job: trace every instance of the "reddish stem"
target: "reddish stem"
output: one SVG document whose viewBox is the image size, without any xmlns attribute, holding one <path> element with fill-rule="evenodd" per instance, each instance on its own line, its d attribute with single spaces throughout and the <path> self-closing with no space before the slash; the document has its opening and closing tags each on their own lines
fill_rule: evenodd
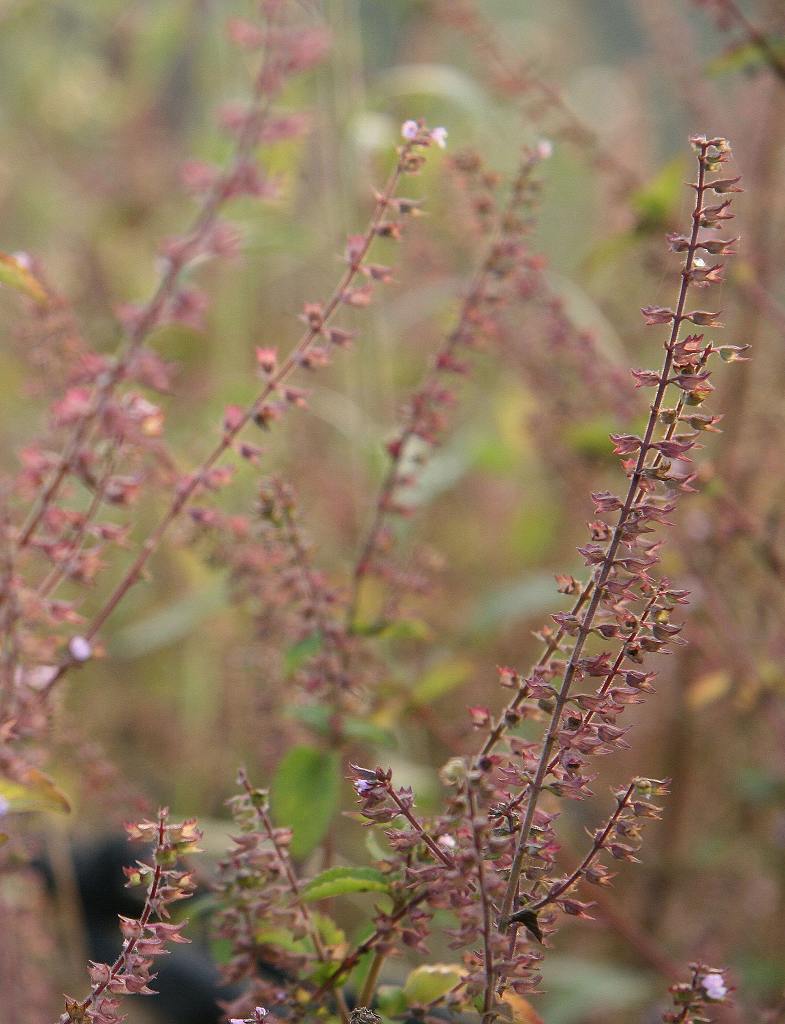
<svg viewBox="0 0 785 1024">
<path fill-rule="evenodd" d="M 467 794 L 471 821 L 473 842 L 476 856 L 478 888 L 482 914 L 483 959 L 485 974 L 485 981 L 483 997 L 483 1024 L 492 1024 L 495 1017 L 494 1011 L 495 999 L 495 983 L 496 973 L 493 956 L 491 910 L 488 893 L 486 889 L 485 860 L 481 831 L 478 826 L 478 812 L 476 796 L 470 780 L 467 786 Z"/>
<path fill-rule="evenodd" d="M 356 277 L 381 224 L 402 173 L 416 142 L 409 142 L 399 150 L 398 160 L 382 193 L 378 196 L 369 227 L 333 293 L 323 309 L 318 324 L 311 324 L 277 370 L 270 375 L 264 388 L 231 426 L 226 429 L 221 439 L 202 463 L 183 483 L 165 514 L 143 544 L 138 554 L 124 576 L 91 622 L 84 635 L 89 641 L 95 636 L 134 584 L 139 580 L 148 561 L 169 529 L 193 497 L 208 472 L 233 445 L 237 437 L 246 425 L 256 417 L 269 397 L 280 387 L 298 366 L 303 355 L 321 333 L 342 301 L 345 293 Z M 43 693 L 47 694 L 74 663 L 71 659 L 61 663 Z"/>
<path fill-rule="evenodd" d="M 510 913 L 517 900 L 518 887 L 535 812 L 547 772 L 565 704 L 569 696 L 583 648 L 602 600 L 604 586 L 611 572 L 622 538 L 624 529 L 638 492 L 650 447 L 670 378 L 675 348 L 682 322 L 690 283 L 690 273 L 697 248 L 706 175 L 706 155 L 709 143 L 700 143 L 699 172 L 689 245 L 681 277 L 679 296 L 659 381 L 635 467 L 631 477 L 625 500 L 596 578 L 594 590 L 574 644 L 557 697 L 535 776 L 528 790 L 527 809 L 520 829 L 500 916 L 502 929 L 506 929 Z"/>
<path fill-rule="evenodd" d="M 602 830 L 595 838 L 592 847 L 577 867 L 563 881 L 553 888 L 542 898 L 530 906 L 533 911 L 537 911 L 554 902 L 577 882 L 604 848 L 605 842 L 616 824 L 621 814 L 628 805 L 635 790 L 635 784 L 633 780 L 618 801 L 618 805 Z"/>
<path fill-rule="evenodd" d="M 121 974 L 143 933 L 144 928 L 152 916 L 164 869 L 158 861 L 160 858 L 156 856 L 156 863 L 143 910 L 138 919 L 139 927 L 138 934 L 125 940 L 121 951 L 112 965 L 106 978 L 94 987 L 89 997 L 79 1004 L 79 1010 L 83 1013 L 93 1006 L 111 983 Z M 156 854 L 165 848 L 167 812 L 162 810 L 159 815 L 158 839 L 156 849 Z M 66 1012 L 60 1020 L 60 1024 L 75 1022 L 71 1012 Z M 83 1020 L 81 1016 L 75 1020 Z"/>
<path fill-rule="evenodd" d="M 397 794 L 391 782 L 387 782 L 385 788 L 388 795 L 399 809 L 400 813 L 410 824 L 434 856 L 450 869 L 456 865 L 453 858 L 440 848 L 438 844 L 423 827 L 410 810 Z"/>
<path fill-rule="evenodd" d="M 249 116 L 239 136 L 231 166 L 219 178 L 208 193 L 185 237 L 185 241 L 177 255 L 170 257 L 154 292 L 129 329 L 125 348 L 98 385 L 92 405 L 77 423 L 72 436 L 60 457 L 49 482 L 39 496 L 21 529 L 17 544 L 20 550 L 28 546 L 56 496 L 91 428 L 104 414 L 116 389 L 126 375 L 137 353 L 158 322 L 161 314 L 175 292 L 182 272 L 192 254 L 196 252 L 213 227 L 220 209 L 231 196 L 230 184 L 238 169 L 248 160 L 257 144 L 259 131 L 269 114 L 271 99 L 263 90 L 270 77 L 266 72 L 271 59 L 266 51 L 261 72 L 255 77 L 254 102 L 258 105 L 254 116 Z"/>
</svg>

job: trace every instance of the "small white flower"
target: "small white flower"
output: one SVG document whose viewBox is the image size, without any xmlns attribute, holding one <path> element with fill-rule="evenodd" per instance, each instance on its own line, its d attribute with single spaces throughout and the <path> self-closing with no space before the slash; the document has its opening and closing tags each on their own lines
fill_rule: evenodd
<svg viewBox="0 0 785 1024">
<path fill-rule="evenodd" d="M 696 256 L 693 260 L 693 265 L 697 267 L 701 268 L 706 266 L 706 262 L 703 258 Z"/>
<path fill-rule="evenodd" d="M 409 141 L 415 140 L 419 133 L 419 124 L 414 120 L 406 120 L 401 127 L 401 133 L 403 138 Z"/>
<path fill-rule="evenodd" d="M 267 1011 L 264 1007 L 256 1006 L 253 1017 L 245 1018 L 230 1018 L 229 1024 L 257 1024 L 267 1015 Z"/>
<path fill-rule="evenodd" d="M 9 811 L 11 806 L 10 801 L 6 798 L 0 795 L 0 818 L 6 815 Z"/>
<path fill-rule="evenodd" d="M 715 1000 L 719 1000 L 725 997 L 728 992 L 723 976 L 718 973 L 709 973 L 704 976 L 701 981 L 701 985 L 709 998 Z"/>
<path fill-rule="evenodd" d="M 44 690 L 50 684 L 57 674 L 58 670 L 56 666 L 48 665 L 41 665 L 26 670 L 20 673 L 20 679 L 23 679 L 25 684 L 36 690 Z"/>
<path fill-rule="evenodd" d="M 84 637 L 78 635 L 71 638 L 68 647 L 71 657 L 77 662 L 84 662 L 90 659 L 92 655 L 92 647 L 89 641 Z"/>
<path fill-rule="evenodd" d="M 448 132 L 446 128 L 441 126 L 435 128 L 429 133 L 432 140 L 438 147 L 443 149 L 446 148 Z"/>
<path fill-rule="evenodd" d="M 437 840 L 439 846 L 449 850 L 454 850 L 457 845 L 455 840 L 452 836 L 446 835 L 440 835 Z"/>
<path fill-rule="evenodd" d="M 538 141 L 535 147 L 535 152 L 539 159 L 544 160 L 550 158 L 553 153 L 553 143 L 548 139 L 543 138 Z"/>
</svg>

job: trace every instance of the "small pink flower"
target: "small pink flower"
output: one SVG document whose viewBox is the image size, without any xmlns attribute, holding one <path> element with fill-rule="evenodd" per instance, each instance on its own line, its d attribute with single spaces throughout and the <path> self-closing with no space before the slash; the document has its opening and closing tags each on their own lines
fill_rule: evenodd
<svg viewBox="0 0 785 1024">
<path fill-rule="evenodd" d="M 277 362 L 277 350 L 273 348 L 256 347 L 256 360 L 259 367 L 263 373 L 272 374 L 275 370 Z"/>
<path fill-rule="evenodd" d="M 701 985 L 709 998 L 715 1000 L 721 1000 L 728 994 L 728 990 L 722 975 L 718 973 L 709 973 L 704 976 L 701 981 Z"/>
<path fill-rule="evenodd" d="M 446 148 L 448 132 L 446 128 L 441 126 L 435 128 L 429 133 L 432 140 L 438 147 L 443 149 Z"/>
<path fill-rule="evenodd" d="M 259 1024 L 263 1021 L 267 1014 L 267 1010 L 263 1007 L 257 1006 L 254 1011 L 254 1016 L 247 1018 L 230 1018 L 229 1024 Z"/>
<path fill-rule="evenodd" d="M 82 663 L 90 659 L 92 655 L 92 647 L 90 643 L 85 637 L 77 635 L 71 638 L 68 646 L 69 652 L 74 661 Z"/>
<path fill-rule="evenodd" d="M 31 255 L 22 251 L 11 253 L 11 258 L 21 269 L 29 271 L 33 269 L 33 261 Z"/>
<path fill-rule="evenodd" d="M 417 121 L 409 119 L 402 124 L 401 131 L 402 137 L 408 141 L 416 139 L 419 133 L 419 126 Z"/>
</svg>

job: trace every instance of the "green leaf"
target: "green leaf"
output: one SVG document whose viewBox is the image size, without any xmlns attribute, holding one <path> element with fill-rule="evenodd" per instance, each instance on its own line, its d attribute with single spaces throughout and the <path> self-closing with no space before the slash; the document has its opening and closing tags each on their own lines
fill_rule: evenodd
<svg viewBox="0 0 785 1024">
<path fill-rule="evenodd" d="M 340 762 L 337 753 L 323 751 L 307 746 L 299 746 L 291 749 L 279 764 L 271 788 L 271 813 L 277 825 L 292 828 L 293 836 L 290 849 L 293 857 L 300 859 L 306 856 L 319 844 L 326 834 L 337 808 L 340 788 Z"/>
<path fill-rule="evenodd" d="M 481 596 L 475 613 L 473 625 L 475 630 L 482 633 L 552 610 L 558 599 L 554 577 L 549 573 L 530 573 L 523 579 L 491 591 Z"/>
<path fill-rule="evenodd" d="M 55 811 L 62 813 L 70 813 L 71 809 L 70 801 L 49 776 L 35 769 L 29 769 L 21 781 L 14 781 L 0 777 L 0 798 L 8 803 L 8 810 L 16 812 Z"/>
<path fill-rule="evenodd" d="M 686 169 L 684 159 L 680 156 L 670 161 L 644 186 L 635 193 L 632 200 L 633 206 L 638 216 L 638 229 L 652 230 L 664 227 L 670 223 L 673 214 L 678 210 L 683 188 L 683 183 Z"/>
<path fill-rule="evenodd" d="M 512 1024 L 543 1024 L 542 1020 L 529 1001 L 519 994 L 508 990 L 502 997 L 502 1012 L 498 1018 L 502 1021 L 508 1021 Z"/>
<path fill-rule="evenodd" d="M 453 659 L 441 663 L 432 668 L 421 677 L 411 690 L 411 703 L 420 706 L 430 704 L 438 698 L 460 686 L 466 681 L 472 669 L 472 663 L 465 659 Z"/>
<path fill-rule="evenodd" d="M 388 985 L 381 985 L 377 991 L 377 1008 L 380 1013 L 387 1017 L 395 1017 L 404 1015 L 408 1008 L 405 994 L 402 988 L 398 986 Z"/>
<path fill-rule="evenodd" d="M 322 637 L 320 632 L 316 631 L 287 649 L 284 656 L 284 669 L 287 676 L 292 676 L 295 672 L 321 649 L 322 643 Z"/>
<path fill-rule="evenodd" d="M 272 946 L 291 953 L 315 953 L 313 942 L 309 933 L 296 938 L 289 929 L 265 924 L 255 932 L 255 939 L 258 944 Z M 329 949 L 334 949 L 345 946 L 346 936 L 343 930 L 339 928 L 331 918 L 323 914 L 313 913 L 312 918 L 316 925 L 319 934 L 325 946 Z M 321 980 L 332 972 L 328 969 Z M 324 964 L 323 967 L 330 967 L 330 964 Z"/>
<path fill-rule="evenodd" d="M 392 732 L 373 722 L 349 716 L 342 720 L 344 734 L 351 739 L 355 739 L 372 747 L 389 749 L 397 746 L 396 738 Z"/>
<path fill-rule="evenodd" d="M 293 953 L 312 952 L 311 945 L 307 938 L 295 938 L 290 931 L 282 927 L 264 926 L 256 931 L 254 938 L 257 945 L 269 945 Z"/>
<path fill-rule="evenodd" d="M 356 623 L 351 631 L 357 636 L 378 637 L 385 640 L 402 641 L 412 640 L 417 641 L 430 639 L 432 635 L 432 630 L 426 622 L 420 619 L 402 618 L 390 622 L 383 619 Z"/>
<path fill-rule="evenodd" d="M 330 948 L 341 947 L 346 943 L 346 933 L 336 923 L 330 916 L 316 912 L 312 912 L 312 918 L 315 922 L 320 935 L 325 945 Z"/>
<path fill-rule="evenodd" d="M 753 71 L 765 65 L 766 57 L 760 47 L 753 42 L 746 42 L 728 50 L 708 63 L 706 70 L 710 76 L 719 76 L 730 73 Z M 773 52 L 782 59 L 785 59 L 785 39 L 773 37 L 769 37 L 768 42 Z"/>
<path fill-rule="evenodd" d="M 389 856 L 389 851 L 385 851 L 382 847 L 378 837 L 378 831 L 373 829 L 366 829 L 364 839 L 365 846 L 372 859 L 376 861 L 381 861 Z"/>
<path fill-rule="evenodd" d="M 331 709 L 324 705 L 316 704 L 288 707 L 283 711 L 287 716 L 299 722 L 320 735 L 328 735 L 329 727 L 331 716 Z"/>
<path fill-rule="evenodd" d="M 404 995 L 409 1006 L 422 1005 L 430 1002 L 443 996 L 448 992 L 463 978 L 466 973 L 465 969 L 459 964 L 432 964 L 419 966 L 409 974 L 404 985 Z"/>
<path fill-rule="evenodd" d="M 365 867 L 335 867 L 322 872 L 310 881 L 303 889 L 303 899 L 312 902 L 351 893 L 370 892 L 389 892 L 390 886 L 384 874 L 376 869 Z"/>
<path fill-rule="evenodd" d="M 348 716 L 341 721 L 343 731 L 346 736 L 373 747 L 394 748 L 397 744 L 395 737 L 390 731 L 372 722 L 359 718 Z M 332 710 L 324 705 L 304 705 L 289 709 L 286 713 L 320 735 L 328 735 L 331 730 Z"/>
</svg>

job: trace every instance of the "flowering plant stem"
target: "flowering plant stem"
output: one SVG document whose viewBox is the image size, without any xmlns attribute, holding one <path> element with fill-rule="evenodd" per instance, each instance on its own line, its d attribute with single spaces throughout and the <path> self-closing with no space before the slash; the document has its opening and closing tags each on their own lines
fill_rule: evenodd
<svg viewBox="0 0 785 1024">
<path fill-rule="evenodd" d="M 253 788 L 245 772 L 241 770 L 237 778 L 248 796 L 257 818 L 275 851 L 280 867 L 286 879 L 299 912 L 304 927 L 313 945 L 316 956 L 320 963 L 325 964 L 330 962 L 319 931 L 308 906 L 303 899 L 299 880 L 295 872 L 287 849 L 279 840 L 268 810 L 266 794 Z M 337 989 L 336 1000 L 341 1018 L 345 1024 L 349 1017 L 349 1010 L 342 992 Z"/>
<path fill-rule="evenodd" d="M 720 10 L 731 22 L 735 22 L 745 34 L 750 44 L 758 50 L 761 56 L 770 69 L 781 82 L 785 85 L 785 61 L 777 50 L 771 43 L 767 35 L 750 20 L 735 0 L 721 0 Z"/>
<path fill-rule="evenodd" d="M 382 223 L 400 180 L 418 142 L 413 140 L 400 147 L 396 164 L 382 192 L 378 195 L 369 225 L 361 241 L 353 251 L 347 267 L 316 322 L 311 323 L 277 370 L 270 374 L 263 389 L 231 424 L 226 425 L 221 438 L 199 467 L 186 478 L 178 489 L 169 507 L 142 546 L 133 562 L 84 633 L 86 640 L 92 640 L 131 588 L 141 577 L 147 563 L 172 525 L 189 503 L 209 471 L 233 445 L 240 432 L 258 415 L 267 400 L 287 379 L 298 366 L 302 357 L 321 334 L 343 300 L 346 292 L 357 276 Z M 69 659 L 62 662 L 46 687 L 47 694 L 74 663 Z"/>
<path fill-rule="evenodd" d="M 106 977 L 94 987 L 86 999 L 69 1008 L 60 1020 L 60 1024 L 68 1024 L 88 1019 L 86 1014 L 98 1001 L 107 989 L 125 970 L 134 951 L 143 934 L 143 929 L 149 922 L 155 908 L 164 874 L 164 870 L 160 853 L 165 849 L 166 835 L 167 811 L 159 811 L 156 851 L 156 861 L 151 881 L 149 885 L 143 909 L 138 919 L 139 927 L 138 933 L 126 939 L 120 952 L 110 968 Z"/>
<path fill-rule="evenodd" d="M 622 794 L 617 797 L 617 806 L 604 827 L 595 837 L 591 848 L 580 863 L 566 878 L 529 908 L 533 911 L 538 911 L 552 903 L 565 893 L 578 881 L 604 848 L 606 842 L 623 812 L 630 802 L 637 786 L 634 779 Z"/>
<path fill-rule="evenodd" d="M 482 924 L 483 958 L 485 974 L 485 982 L 483 996 L 483 1024 L 492 1024 L 494 1017 L 495 985 L 496 975 L 493 956 L 491 909 L 486 883 L 482 833 L 478 824 L 479 819 L 476 795 L 470 779 L 467 785 L 467 794 L 472 830 L 472 837 L 476 855 L 478 888 L 482 911 Z"/>
<path fill-rule="evenodd" d="M 107 409 L 116 389 L 125 377 L 135 357 L 151 332 L 158 324 L 164 309 L 175 293 L 184 269 L 213 229 L 222 208 L 231 196 L 231 182 L 236 173 L 251 156 L 258 141 L 259 134 L 269 114 L 271 97 L 264 91 L 270 57 L 266 56 L 255 82 L 253 98 L 255 112 L 247 120 L 238 138 L 230 165 L 218 178 L 205 197 L 176 254 L 169 255 L 154 291 L 129 328 L 125 347 L 99 383 L 91 405 L 77 423 L 71 437 L 59 458 L 49 481 L 40 494 L 21 529 L 17 544 L 21 551 L 32 541 L 38 527 L 55 499 L 81 447 L 86 440 L 94 423 L 98 422 Z"/>
<path fill-rule="evenodd" d="M 390 927 L 403 920 L 410 911 L 428 898 L 428 891 L 424 890 L 408 900 L 385 918 L 383 926 L 377 928 L 364 940 L 348 953 L 332 972 L 313 993 L 311 998 L 314 1004 L 327 993 L 334 990 L 336 986 L 349 970 L 356 966 L 362 956 L 374 949 L 379 942 L 389 937 Z"/>
<path fill-rule="evenodd" d="M 507 201 L 498 214 L 498 227 L 462 301 L 455 324 L 427 368 L 410 402 L 394 443 L 388 446 L 391 461 L 376 498 L 374 516 L 353 568 L 350 594 L 345 614 L 345 627 L 347 634 L 356 631 L 362 584 L 369 573 L 390 513 L 395 504 L 395 495 L 405 475 L 402 469 L 415 439 L 423 436 L 423 422 L 435 404 L 433 396 L 444 369 L 477 333 L 476 320 L 486 301 L 489 283 L 495 277 L 499 277 L 498 264 L 506 246 L 514 243 L 522 230 L 515 225 L 515 215 L 532 186 L 532 175 L 542 158 L 535 152 L 527 155 L 513 181 Z"/>
<path fill-rule="evenodd" d="M 453 858 L 448 855 L 425 829 L 411 811 L 401 799 L 390 781 L 386 785 L 386 790 L 393 803 L 398 807 L 401 814 L 409 823 L 430 851 L 444 866 L 449 868 L 454 867 Z"/>
<path fill-rule="evenodd" d="M 358 1002 L 359 1006 L 371 1006 L 382 968 L 387 957 L 386 951 L 378 949 L 375 953 L 361 991 Z"/>
<path fill-rule="evenodd" d="M 563 711 L 568 698 L 582 652 L 603 596 L 603 588 L 613 567 L 627 521 L 638 491 L 668 384 L 673 362 L 674 350 L 685 315 L 685 306 L 690 284 L 690 275 L 697 249 L 706 180 L 706 158 L 708 143 L 701 142 L 698 146 L 699 171 L 692 220 L 692 228 L 681 278 L 679 294 L 659 381 L 634 470 L 605 555 L 598 569 L 592 595 L 580 625 L 555 703 L 534 778 L 528 788 L 526 810 L 519 832 L 508 881 L 500 912 L 500 926 L 502 930 L 508 929 L 510 913 L 517 907 L 519 885 L 534 817 L 548 770 Z"/>
</svg>

